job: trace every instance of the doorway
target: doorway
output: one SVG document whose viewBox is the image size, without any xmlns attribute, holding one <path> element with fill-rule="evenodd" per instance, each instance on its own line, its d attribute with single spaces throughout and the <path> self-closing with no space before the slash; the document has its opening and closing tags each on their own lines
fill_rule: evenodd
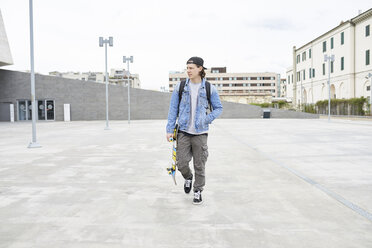
<svg viewBox="0 0 372 248">
<path fill-rule="evenodd" d="M 36 101 L 37 109 L 37 120 L 43 120 L 54 121 L 55 119 L 55 101 L 53 100 L 38 100 Z M 18 119 L 19 121 L 23 121 L 32 120 L 32 104 L 31 100 L 17 100 Z"/>
</svg>

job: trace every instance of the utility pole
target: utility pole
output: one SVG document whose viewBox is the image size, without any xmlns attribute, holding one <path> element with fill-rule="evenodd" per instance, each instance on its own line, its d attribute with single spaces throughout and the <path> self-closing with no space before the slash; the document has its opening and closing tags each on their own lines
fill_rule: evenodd
<svg viewBox="0 0 372 248">
<path fill-rule="evenodd" d="M 127 63 L 127 72 L 128 80 L 127 84 L 128 90 L 128 124 L 130 124 L 130 78 L 129 63 L 133 63 L 133 56 L 128 57 L 124 56 L 123 57 L 123 63 Z"/>
<path fill-rule="evenodd" d="M 328 62 L 328 88 L 329 92 L 328 107 L 328 122 L 330 122 L 330 111 L 331 107 L 330 103 L 331 99 L 330 86 L 330 80 L 331 66 L 331 62 L 335 61 L 335 55 L 329 55 L 331 56 L 324 55 L 324 62 Z"/>
<path fill-rule="evenodd" d="M 370 74 L 367 74 L 366 79 L 370 79 L 370 114 L 372 117 L 372 73 L 368 73 Z"/>
<path fill-rule="evenodd" d="M 109 37 L 109 39 L 103 39 L 103 37 L 99 37 L 99 46 L 102 47 L 103 47 L 103 43 L 105 46 L 105 72 L 106 90 L 106 125 L 105 130 L 110 130 L 109 123 L 109 115 L 108 98 L 108 81 L 107 64 L 107 44 L 112 47 L 113 45 L 113 37 Z"/>
<path fill-rule="evenodd" d="M 35 87 L 35 83 L 34 62 L 34 50 L 33 29 L 33 1 L 29 0 L 29 5 L 30 25 L 30 47 L 31 67 L 31 92 L 32 112 L 32 140 L 30 144 L 29 143 L 28 148 L 39 148 L 42 146 L 37 143 L 36 134 L 36 106 Z"/>
</svg>

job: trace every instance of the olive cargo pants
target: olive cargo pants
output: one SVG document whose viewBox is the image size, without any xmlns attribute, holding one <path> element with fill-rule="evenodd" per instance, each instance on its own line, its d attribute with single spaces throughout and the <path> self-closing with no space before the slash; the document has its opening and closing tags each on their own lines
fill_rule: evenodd
<svg viewBox="0 0 372 248">
<path fill-rule="evenodd" d="M 194 170 L 195 174 L 194 191 L 203 191 L 203 187 L 205 186 L 205 166 L 208 156 L 208 151 L 207 140 L 208 136 L 207 134 L 195 135 L 191 135 L 180 132 L 177 138 L 177 165 L 178 169 L 181 173 L 185 179 L 189 179 L 193 176 L 190 168 L 189 163 L 193 157 Z"/>
</svg>

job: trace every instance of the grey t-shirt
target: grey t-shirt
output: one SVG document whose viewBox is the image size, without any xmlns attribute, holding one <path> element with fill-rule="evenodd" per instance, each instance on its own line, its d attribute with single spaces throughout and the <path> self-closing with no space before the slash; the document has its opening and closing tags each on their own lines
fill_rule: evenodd
<svg viewBox="0 0 372 248">
<path fill-rule="evenodd" d="M 190 122 L 188 128 L 186 132 L 192 134 L 199 134 L 206 133 L 208 132 L 197 133 L 195 129 L 195 121 L 196 109 L 198 97 L 199 90 L 201 86 L 201 83 L 192 83 L 190 80 L 190 89 L 191 105 L 190 118 Z"/>
</svg>

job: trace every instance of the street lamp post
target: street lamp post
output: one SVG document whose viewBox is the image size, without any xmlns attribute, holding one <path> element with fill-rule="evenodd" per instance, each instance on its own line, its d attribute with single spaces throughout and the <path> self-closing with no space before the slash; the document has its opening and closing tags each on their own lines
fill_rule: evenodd
<svg viewBox="0 0 372 248">
<path fill-rule="evenodd" d="M 302 104 L 303 106 L 303 96 L 302 93 L 303 95 L 302 89 L 303 91 L 302 80 L 303 75 L 302 78 L 300 73 L 300 111 L 303 111 Z"/>
<path fill-rule="evenodd" d="M 30 25 L 30 48 L 31 68 L 31 92 L 32 112 L 32 140 L 28 146 L 28 148 L 39 148 L 42 146 L 37 143 L 36 136 L 36 106 L 35 87 L 35 83 L 34 62 L 34 51 L 33 30 L 33 1 L 29 0 L 29 5 Z"/>
<path fill-rule="evenodd" d="M 301 86 L 301 105 L 302 111 L 304 111 L 304 107 L 303 109 L 305 102 L 305 96 L 304 92 L 305 90 L 305 86 Z"/>
<path fill-rule="evenodd" d="M 367 73 L 369 74 L 365 77 L 368 79 L 370 79 L 370 115 L 372 115 L 372 73 Z"/>
<path fill-rule="evenodd" d="M 105 73 L 106 91 L 106 125 L 105 130 L 110 130 L 109 125 L 109 120 L 108 113 L 109 115 L 108 104 L 108 81 L 107 64 L 107 44 L 112 47 L 113 45 L 113 37 L 109 37 L 109 39 L 103 39 L 103 37 L 99 37 L 99 46 L 102 47 L 103 47 L 103 43 L 105 46 Z"/>
<path fill-rule="evenodd" d="M 128 93 L 128 124 L 130 124 L 130 78 L 129 63 L 133 63 L 133 56 L 128 57 L 124 56 L 123 57 L 123 63 L 127 63 L 127 76 L 128 80 L 127 84 L 128 90 L 127 89 Z"/>
<path fill-rule="evenodd" d="M 330 120 L 330 101 L 331 97 L 330 88 L 330 77 L 331 65 L 331 61 L 332 63 L 335 59 L 335 56 L 333 55 L 329 55 L 331 56 L 324 55 L 324 62 L 327 62 L 328 60 L 328 87 L 329 91 L 328 108 L 328 123 Z"/>
</svg>

